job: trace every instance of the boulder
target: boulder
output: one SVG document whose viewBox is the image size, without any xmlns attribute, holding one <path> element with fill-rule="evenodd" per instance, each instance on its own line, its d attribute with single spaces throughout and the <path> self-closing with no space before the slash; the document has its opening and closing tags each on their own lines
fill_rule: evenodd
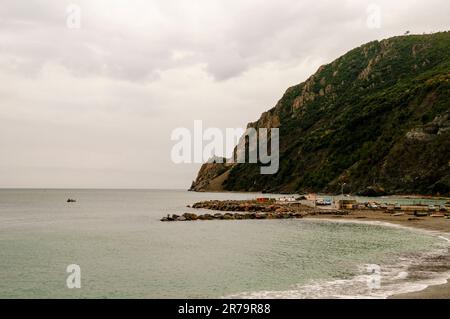
<svg viewBox="0 0 450 319">
<path fill-rule="evenodd" d="M 193 220 L 197 220 L 198 218 L 199 217 L 195 214 L 191 213 L 185 213 L 184 215 L 183 213 L 183 217 L 187 220 L 189 221 Z"/>
<path fill-rule="evenodd" d="M 255 219 L 265 219 L 267 218 L 267 214 L 263 213 L 255 213 Z"/>
<path fill-rule="evenodd" d="M 229 213 L 227 213 L 223 215 L 222 218 L 222 219 L 226 220 L 230 220 L 234 219 L 234 215 Z"/>
</svg>

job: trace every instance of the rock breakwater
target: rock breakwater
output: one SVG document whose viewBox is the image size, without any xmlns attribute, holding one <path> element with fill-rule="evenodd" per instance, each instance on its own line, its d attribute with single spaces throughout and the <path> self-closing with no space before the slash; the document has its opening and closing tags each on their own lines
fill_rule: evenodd
<svg viewBox="0 0 450 319">
<path fill-rule="evenodd" d="M 173 214 L 162 218 L 161 221 L 185 221 L 208 220 L 233 220 L 256 219 L 279 219 L 302 218 L 308 215 L 345 215 L 349 213 L 347 211 L 314 209 L 308 206 L 303 205 L 299 203 L 279 204 L 274 202 L 260 203 L 256 201 L 222 201 L 215 200 L 200 202 L 193 204 L 191 208 L 200 209 L 225 212 L 226 213 L 218 213 L 210 212 L 202 214 L 189 213 L 185 213 L 181 215 Z"/>
</svg>

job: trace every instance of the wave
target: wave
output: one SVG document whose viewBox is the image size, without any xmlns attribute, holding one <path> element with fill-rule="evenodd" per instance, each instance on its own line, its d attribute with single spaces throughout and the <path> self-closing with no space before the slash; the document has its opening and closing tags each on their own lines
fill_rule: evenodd
<svg viewBox="0 0 450 319">
<path fill-rule="evenodd" d="M 379 265 L 365 264 L 359 267 L 356 275 L 352 278 L 327 281 L 313 281 L 305 285 L 298 285 L 291 289 L 283 291 L 264 291 L 244 292 L 228 295 L 223 298 L 266 299 L 322 299 L 326 298 L 341 299 L 383 299 L 393 295 L 421 291 L 430 286 L 445 284 L 450 277 L 450 258 L 449 249 L 450 245 L 449 234 L 445 234 L 382 222 L 362 221 L 332 221 L 336 222 L 374 224 L 407 229 L 432 235 L 442 240 L 437 248 L 431 251 L 419 253 L 399 254 L 392 256 L 393 262 Z"/>
</svg>

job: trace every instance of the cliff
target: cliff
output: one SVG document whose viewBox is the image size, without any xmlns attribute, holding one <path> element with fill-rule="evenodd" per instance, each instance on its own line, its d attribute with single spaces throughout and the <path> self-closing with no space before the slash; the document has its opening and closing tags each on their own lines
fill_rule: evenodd
<svg viewBox="0 0 450 319">
<path fill-rule="evenodd" d="M 261 175 L 257 164 L 204 164 L 190 189 L 197 191 L 215 191 L 318 192 L 340 192 L 342 183 L 346 184 L 345 192 L 362 193 L 369 188 L 383 190 L 389 193 L 450 194 L 450 31 L 427 35 L 409 35 L 371 42 L 352 50 L 329 64 L 321 66 L 318 71 L 303 83 L 290 87 L 275 106 L 263 114 L 258 121 L 248 124 L 252 127 L 280 127 L 280 168 L 275 175 Z"/>
</svg>

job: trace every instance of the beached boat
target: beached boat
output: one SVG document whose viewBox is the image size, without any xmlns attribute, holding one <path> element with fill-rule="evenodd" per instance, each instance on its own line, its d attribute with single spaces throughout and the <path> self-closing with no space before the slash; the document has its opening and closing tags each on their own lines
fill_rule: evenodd
<svg viewBox="0 0 450 319">
<path fill-rule="evenodd" d="M 295 197 L 291 196 L 293 197 L 285 197 L 277 198 L 277 201 L 282 202 L 294 202 L 296 201 Z"/>
</svg>

